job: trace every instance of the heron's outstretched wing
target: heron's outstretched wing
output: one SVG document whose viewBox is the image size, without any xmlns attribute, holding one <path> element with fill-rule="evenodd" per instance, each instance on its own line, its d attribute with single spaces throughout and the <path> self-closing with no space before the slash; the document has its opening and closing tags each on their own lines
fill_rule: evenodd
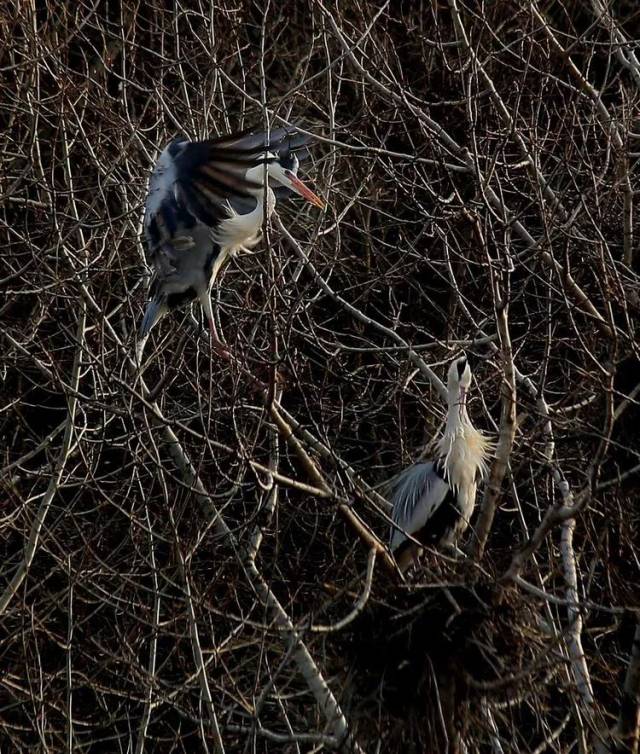
<svg viewBox="0 0 640 754">
<path fill-rule="evenodd" d="M 237 166 L 226 172 L 223 164 L 219 172 L 218 199 L 214 202 L 212 192 L 200 185 L 197 177 L 198 155 L 192 151 L 199 146 L 180 138 L 170 143 L 159 156 L 151 176 L 145 204 L 144 223 L 147 263 L 154 269 L 150 290 L 150 302 L 142 327 L 143 336 L 149 331 L 171 304 L 192 299 L 206 289 L 213 256 L 216 252 L 212 238 L 212 230 L 223 220 L 229 217 L 228 197 L 238 194 L 245 194 L 252 185 L 239 175 Z M 201 206 L 199 197 L 202 191 L 210 191 Z M 200 168 L 206 173 L 209 168 L 201 161 Z"/>
<path fill-rule="evenodd" d="M 253 199 L 251 192 L 261 188 L 261 184 L 247 179 L 245 175 L 247 171 L 258 163 L 262 152 L 228 145 L 220 140 L 210 140 L 195 142 L 182 141 L 172 149 L 172 159 L 175 170 L 174 191 L 178 204 L 184 207 L 201 222 L 213 229 L 227 215 L 227 201 L 238 198 Z"/>
<path fill-rule="evenodd" d="M 185 207 L 199 220 L 211 228 L 225 216 L 226 201 L 241 203 L 246 199 L 255 206 L 255 200 L 251 193 L 262 185 L 245 178 L 246 171 L 263 161 L 265 153 L 270 153 L 285 167 L 291 167 L 309 155 L 307 146 L 312 139 L 291 126 L 273 129 L 269 134 L 262 130 L 250 129 L 240 133 L 202 141 L 175 140 L 168 149 L 173 168 L 173 183 L 178 203 Z M 166 177 L 163 183 L 166 189 Z"/>
<path fill-rule="evenodd" d="M 395 525 L 391 528 L 390 539 L 390 547 L 392 551 L 397 549 L 407 538 L 405 532 L 412 535 L 421 530 L 446 499 L 451 489 L 436 467 L 433 462 L 421 462 L 410 466 L 398 475 L 392 484 L 391 498 L 393 504 L 392 519 Z"/>
<path fill-rule="evenodd" d="M 285 126 L 272 129 L 269 133 L 257 127 L 248 129 L 240 133 L 224 136 L 208 141 L 211 146 L 230 154 L 246 155 L 251 153 L 256 154 L 261 154 L 267 151 L 280 155 L 281 153 L 301 150 L 312 141 L 312 137 L 300 132 L 296 126 Z"/>
<path fill-rule="evenodd" d="M 178 138 L 169 144 L 159 157 L 151 176 L 145 204 L 144 227 L 148 250 L 147 260 L 156 270 L 162 262 L 159 250 L 164 249 L 164 254 L 172 257 L 170 265 L 188 249 L 210 251 L 210 236 L 207 229 L 215 229 L 219 223 L 229 217 L 228 201 L 235 199 L 255 204 L 255 198 L 248 192 L 259 187 L 257 183 L 247 180 L 243 175 L 255 162 L 255 154 L 223 155 L 221 151 L 207 142 L 190 142 L 183 138 Z"/>
<path fill-rule="evenodd" d="M 244 207 L 255 207 L 255 198 L 251 193 L 260 188 L 262 184 L 246 179 L 246 171 L 263 161 L 266 153 L 270 153 L 285 168 L 293 169 L 309 155 L 308 145 L 313 139 L 292 127 L 276 128 L 269 133 L 255 129 L 202 141 L 190 141 L 184 138 L 177 138 L 161 153 L 151 177 L 145 208 L 145 228 L 149 242 L 154 246 L 160 237 L 173 238 L 177 231 L 198 221 L 212 228 L 228 216 L 227 202 L 239 204 L 235 211 L 244 214 Z M 285 189 L 278 192 L 282 197 L 290 192 Z"/>
</svg>

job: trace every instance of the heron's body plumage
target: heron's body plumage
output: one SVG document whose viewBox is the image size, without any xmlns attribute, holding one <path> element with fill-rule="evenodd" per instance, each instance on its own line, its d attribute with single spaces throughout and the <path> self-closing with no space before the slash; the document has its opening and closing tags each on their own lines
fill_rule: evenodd
<svg viewBox="0 0 640 754">
<path fill-rule="evenodd" d="M 307 156 L 308 137 L 290 128 L 279 128 L 268 134 L 262 131 L 245 133 L 199 142 L 191 142 L 184 138 L 175 139 L 160 154 L 150 178 L 143 223 L 146 245 L 146 259 L 153 271 L 149 301 L 141 327 L 143 340 L 164 314 L 194 299 L 199 299 L 213 328 L 213 319 L 209 291 L 218 274 L 230 257 L 257 244 L 264 221 L 275 209 L 276 199 L 297 192 L 320 207 L 323 203 L 296 178 L 299 159 Z M 270 182 L 278 186 L 274 192 Z"/>
<path fill-rule="evenodd" d="M 392 485 L 393 521 L 390 538 L 390 547 L 403 571 L 413 561 L 419 549 L 413 539 L 426 546 L 446 547 L 454 545 L 469 525 L 475 505 L 478 482 L 488 475 L 487 459 L 494 444 L 473 426 L 467 414 L 465 399 L 471 375 L 465 360 L 463 374 L 449 372 L 449 405 L 445 432 L 436 445 L 436 460 L 412 464 L 398 476 Z M 462 389 L 462 399 L 459 392 L 461 380 L 468 372 L 468 383 Z"/>
<path fill-rule="evenodd" d="M 266 204 L 266 216 L 270 217 L 276 207 L 276 198 L 272 188 L 266 187 L 266 198 L 259 201 L 254 199 L 255 206 L 250 211 L 243 213 L 237 212 L 232 203 L 228 202 L 223 208 L 227 215 L 211 233 L 212 240 L 223 250 L 227 250 L 232 254 L 238 251 L 250 249 L 259 242 L 261 230 L 264 222 Z"/>
</svg>

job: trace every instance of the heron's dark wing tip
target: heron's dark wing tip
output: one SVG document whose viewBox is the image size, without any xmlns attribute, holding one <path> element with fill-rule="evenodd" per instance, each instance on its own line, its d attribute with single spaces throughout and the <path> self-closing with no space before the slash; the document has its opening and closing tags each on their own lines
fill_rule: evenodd
<svg viewBox="0 0 640 754">
<path fill-rule="evenodd" d="M 293 124 L 274 128 L 268 132 L 257 126 L 236 134 L 232 134 L 207 141 L 209 147 L 221 156 L 240 158 L 258 157 L 268 151 L 279 154 L 302 150 L 314 141 L 313 135 L 301 132 L 302 122 L 297 122 Z"/>
</svg>

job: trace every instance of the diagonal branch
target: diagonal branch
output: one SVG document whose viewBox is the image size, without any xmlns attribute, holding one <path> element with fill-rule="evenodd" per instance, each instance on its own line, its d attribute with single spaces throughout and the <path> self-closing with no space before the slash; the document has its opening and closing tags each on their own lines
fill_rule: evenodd
<svg viewBox="0 0 640 754">
<path fill-rule="evenodd" d="M 501 349 L 504 374 L 501 385 L 501 416 L 498 441 L 488 483 L 486 486 L 480 513 L 470 545 L 472 555 L 477 561 L 482 558 L 494 520 L 502 484 L 508 468 L 516 430 L 516 389 L 512 349 L 509 328 L 508 312 L 510 291 L 509 286 L 509 270 L 504 270 L 505 286 L 500 290 L 494 263 L 490 262 L 495 314 Z"/>
<path fill-rule="evenodd" d="M 211 519 L 214 530 L 221 538 L 229 541 L 238 553 L 243 571 L 262 603 L 269 611 L 275 624 L 295 647 L 292 656 L 315 699 L 337 741 L 345 741 L 348 736 L 348 724 L 337 701 L 296 628 L 280 602 L 270 589 L 254 563 L 249 550 L 239 547 L 237 540 L 217 510 L 211 497 L 204 486 L 196 470 L 170 426 L 162 423 L 160 430 L 167 444 L 167 448 L 185 483 L 194 489 L 198 501 L 207 517 Z"/>
</svg>

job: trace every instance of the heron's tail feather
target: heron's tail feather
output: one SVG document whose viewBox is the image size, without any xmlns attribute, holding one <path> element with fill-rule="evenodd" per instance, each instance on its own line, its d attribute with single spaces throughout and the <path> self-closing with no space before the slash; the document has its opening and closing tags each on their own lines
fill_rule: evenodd
<svg viewBox="0 0 640 754">
<path fill-rule="evenodd" d="M 139 336 L 142 339 L 147 337 L 151 330 L 164 314 L 163 305 L 161 301 L 157 299 L 153 299 L 148 302 L 140 329 Z"/>
<path fill-rule="evenodd" d="M 136 345 L 136 363 L 139 369 L 142 364 L 142 360 L 144 352 L 145 345 L 147 340 L 147 336 L 139 338 Z"/>
</svg>

